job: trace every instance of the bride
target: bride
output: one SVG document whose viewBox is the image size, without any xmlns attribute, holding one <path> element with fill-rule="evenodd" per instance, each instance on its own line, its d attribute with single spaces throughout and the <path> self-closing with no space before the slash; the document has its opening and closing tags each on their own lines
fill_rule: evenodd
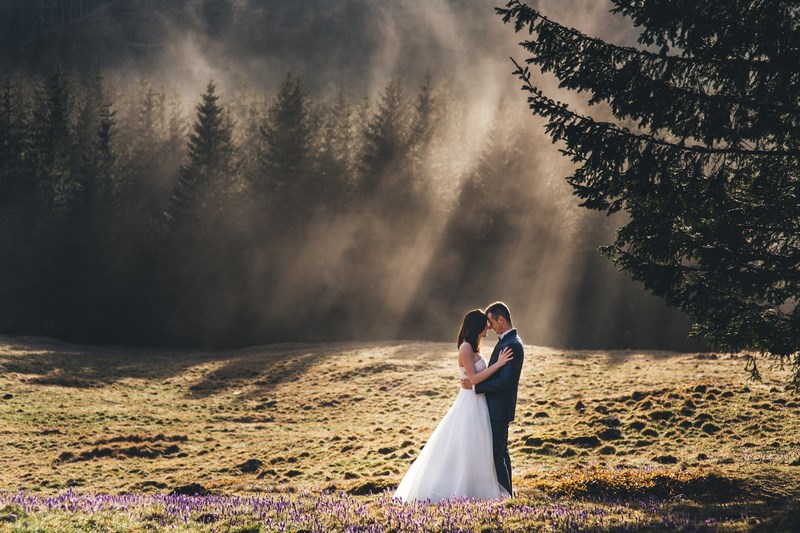
<svg viewBox="0 0 800 533">
<path fill-rule="evenodd" d="M 498 482 L 493 458 L 491 425 L 485 396 L 470 389 L 461 388 L 458 396 L 425 445 L 403 478 L 393 496 L 405 502 L 427 500 L 434 502 L 445 498 L 466 497 L 485 499 L 505 497 L 509 494 Z M 473 385 L 482 382 L 513 358 L 511 348 L 505 348 L 499 355 L 498 361 L 488 368 L 485 360 L 479 352 L 481 339 L 485 337 L 489 328 L 488 318 L 480 309 L 467 312 L 458 335 L 459 363 L 462 378 L 468 378 Z"/>
</svg>

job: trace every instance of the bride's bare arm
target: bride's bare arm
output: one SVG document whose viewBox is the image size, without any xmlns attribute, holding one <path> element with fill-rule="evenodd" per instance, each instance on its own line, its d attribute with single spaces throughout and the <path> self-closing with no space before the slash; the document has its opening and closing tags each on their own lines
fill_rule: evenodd
<svg viewBox="0 0 800 533">
<path fill-rule="evenodd" d="M 463 342 L 459 350 L 459 358 L 461 363 L 465 370 L 468 379 L 472 385 L 478 384 L 492 375 L 504 365 L 513 358 L 513 351 L 508 347 L 503 349 L 500 353 L 497 362 L 488 367 L 480 372 L 476 372 L 475 366 L 474 355 L 471 345 L 467 342 Z"/>
</svg>

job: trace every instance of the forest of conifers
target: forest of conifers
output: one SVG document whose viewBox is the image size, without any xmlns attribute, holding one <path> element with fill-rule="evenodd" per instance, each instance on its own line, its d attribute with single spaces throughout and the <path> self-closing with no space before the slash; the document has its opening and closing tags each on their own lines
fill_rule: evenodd
<svg viewBox="0 0 800 533">
<path fill-rule="evenodd" d="M 538 295 L 518 290 L 548 270 L 562 270 L 560 300 L 546 303 L 559 331 L 540 340 L 568 345 L 676 345 L 685 336 L 686 324 L 645 299 L 640 290 L 614 274 L 594 250 L 610 227 L 575 215 L 561 179 L 544 171 L 535 179 L 522 170 L 547 164 L 529 140 L 534 126 L 499 107 L 491 130 L 468 163 L 448 155 L 474 146 L 455 87 L 429 81 L 410 90 L 401 80 L 390 81 L 377 96 L 352 99 L 345 94 L 309 95 L 301 78 L 288 73 L 274 94 L 222 91 L 211 83 L 189 103 L 174 89 L 143 78 L 134 85 L 110 79 L 98 68 L 83 76 L 58 67 L 45 77 L 14 76 L 3 79 L 0 95 L 0 332 L 53 336 L 91 342 L 194 346 L 230 346 L 272 341 L 371 338 L 450 338 L 464 311 L 503 298 L 535 317 Z M 570 265 L 542 261 L 558 242 L 552 236 L 569 233 Z"/>
</svg>

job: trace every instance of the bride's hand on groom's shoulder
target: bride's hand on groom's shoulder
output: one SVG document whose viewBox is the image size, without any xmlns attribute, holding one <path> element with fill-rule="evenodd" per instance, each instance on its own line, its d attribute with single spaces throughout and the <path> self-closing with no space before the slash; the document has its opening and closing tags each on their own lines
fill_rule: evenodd
<svg viewBox="0 0 800 533">
<path fill-rule="evenodd" d="M 505 347 L 499 354 L 497 362 L 498 365 L 501 366 L 513 359 L 513 350 L 509 347 Z"/>
</svg>

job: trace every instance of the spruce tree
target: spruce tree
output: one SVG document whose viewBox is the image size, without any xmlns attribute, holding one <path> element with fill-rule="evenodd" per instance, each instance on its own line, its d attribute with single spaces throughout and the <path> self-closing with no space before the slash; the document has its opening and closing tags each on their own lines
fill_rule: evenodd
<svg viewBox="0 0 800 533">
<path fill-rule="evenodd" d="M 177 185 L 174 189 L 167 214 L 168 226 L 166 249 L 159 250 L 159 264 L 158 280 L 163 291 L 159 296 L 170 303 L 169 310 L 158 310 L 163 313 L 165 326 L 176 330 L 169 334 L 183 340 L 193 339 L 197 342 L 211 342 L 228 324 L 218 318 L 219 307 L 226 297 L 232 297 L 229 283 L 236 284 L 242 277 L 238 271 L 237 236 L 231 233 L 231 196 L 238 179 L 234 148 L 232 140 L 233 123 L 226 109 L 221 105 L 213 82 L 209 82 L 197 108 L 196 120 L 189 136 L 187 162 L 181 167 Z"/>
<path fill-rule="evenodd" d="M 95 202 L 102 206 L 102 210 L 110 223 L 119 191 L 120 170 L 119 165 L 120 156 L 117 139 L 116 113 L 110 99 L 105 99 L 101 104 L 98 114 L 98 119 L 93 136 L 92 151 L 92 166 L 94 171 L 95 181 L 91 189 Z"/>
<path fill-rule="evenodd" d="M 765 354 L 793 368 L 792 386 L 800 388 L 800 313 L 795 309 L 800 293 L 800 171 L 798 167 L 798 124 L 800 120 L 800 46 L 795 5 L 777 0 L 755 1 L 713 0 L 613 0 L 613 12 L 630 18 L 641 29 L 641 48 L 614 45 L 555 22 L 528 5 L 513 0 L 497 13 L 531 36 L 521 45 L 531 54 L 526 63 L 555 76 L 563 88 L 589 93 L 589 104 L 606 103 L 617 122 L 596 120 L 544 95 L 528 66 L 517 66 L 530 109 L 547 120 L 546 130 L 577 168 L 568 179 L 583 206 L 611 214 L 624 210 L 628 221 L 618 229 L 615 241 L 602 250 L 619 268 L 672 305 L 677 306 L 695 322 L 693 331 L 720 349 Z M 759 372 L 752 358 L 753 376 Z M 633 130 L 620 124 L 636 124 Z"/>
<path fill-rule="evenodd" d="M 258 94 L 243 94 L 236 100 L 236 116 L 240 117 L 237 132 L 236 144 L 240 149 L 242 153 L 241 163 L 242 167 L 242 174 L 247 180 L 250 186 L 254 187 L 256 183 L 260 182 L 261 172 L 261 163 L 259 157 L 259 151 L 262 141 L 261 129 L 266 121 L 266 115 L 267 105 L 264 97 Z"/>
<path fill-rule="evenodd" d="M 78 149 L 80 153 L 82 181 L 85 200 L 95 214 L 103 211 L 108 216 L 112 211 L 112 194 L 118 178 L 116 167 L 118 156 L 116 148 L 116 120 L 112 102 L 106 90 L 104 77 L 99 67 L 95 66 L 91 75 L 82 114 L 79 121 Z"/>
<path fill-rule="evenodd" d="M 311 168 L 311 156 L 310 151 L 313 135 L 309 120 L 309 98 L 303 87 L 301 78 L 288 72 L 267 112 L 267 122 L 261 127 L 262 141 L 262 148 L 259 155 L 261 170 L 255 184 L 258 189 L 279 194 L 294 204 L 301 204 L 301 195 L 313 195 L 314 191 L 309 189 L 309 172 Z"/>
<path fill-rule="evenodd" d="M 411 107 L 401 81 L 397 78 L 387 84 L 365 130 L 364 139 L 365 144 L 362 159 L 362 173 L 359 191 L 365 197 L 406 210 L 410 209 L 414 196 L 414 186 L 408 163 L 413 115 Z"/>
<path fill-rule="evenodd" d="M 186 229 L 194 232 L 198 232 L 219 217 L 224 206 L 224 196 L 228 192 L 234 172 L 234 166 L 232 138 L 232 124 L 221 105 L 213 82 L 209 82 L 200 102 L 197 107 L 197 118 L 188 142 L 188 163 L 181 167 L 178 183 L 173 192 L 167 216 L 173 229 Z"/>
<path fill-rule="evenodd" d="M 31 264 L 40 259 L 33 253 L 37 241 L 36 220 L 40 214 L 37 203 L 36 187 L 26 156 L 28 123 L 25 119 L 25 104 L 18 81 L 5 77 L 0 88 L 0 257 L 4 257 L 0 264 L 0 326 L 6 331 L 12 331 L 28 319 L 30 296 L 27 289 L 30 281 Z"/>
<path fill-rule="evenodd" d="M 156 223 L 161 224 L 164 211 L 167 209 L 176 170 L 186 159 L 187 120 L 184 116 L 179 98 L 162 86 L 157 89 L 146 79 L 142 79 L 137 90 L 131 96 L 126 106 L 120 106 L 122 113 L 118 134 L 119 146 L 124 149 L 120 155 L 126 161 L 124 172 L 120 179 L 121 197 L 127 206 L 126 211 L 132 223 L 149 232 Z"/>
<path fill-rule="evenodd" d="M 26 131 L 27 126 L 21 100 L 19 87 L 7 76 L 0 87 L 0 210 L 13 209 L 20 206 L 25 199 L 30 196 L 29 188 L 32 182 L 26 171 L 25 156 Z"/>
<path fill-rule="evenodd" d="M 431 180 L 427 177 L 428 167 L 432 160 L 433 141 L 444 118 L 443 106 L 440 102 L 440 98 L 435 95 L 430 76 L 426 76 L 418 94 L 414 110 L 409 139 L 409 155 L 413 184 L 418 193 L 426 197 L 431 193 Z"/>
<path fill-rule="evenodd" d="M 351 105 L 346 98 L 343 90 L 339 90 L 333 103 L 326 107 L 323 114 L 323 120 L 317 140 L 315 151 L 314 166 L 314 173 L 315 179 L 320 181 L 320 187 L 324 189 L 325 204 L 327 208 L 341 211 L 352 192 L 352 188 L 355 183 L 355 165 L 356 161 L 355 142 L 355 132 L 353 124 Z"/>
<path fill-rule="evenodd" d="M 414 109 L 415 112 L 410 135 L 410 142 L 412 146 L 418 146 L 425 147 L 432 139 L 439 121 L 441 118 L 439 113 L 438 100 L 435 95 L 430 76 L 428 75 L 420 89 Z"/>
<path fill-rule="evenodd" d="M 32 144 L 30 158 L 36 175 L 36 179 L 43 204 L 47 205 L 47 213 L 63 218 L 73 215 L 77 210 L 82 188 L 79 170 L 80 158 L 76 149 L 75 102 L 75 83 L 59 68 L 53 71 L 46 83 L 40 84 L 36 89 L 35 101 L 31 125 Z"/>
<path fill-rule="evenodd" d="M 35 208 L 37 215 L 30 245 L 31 272 L 29 281 L 38 289 L 32 294 L 30 304 L 31 312 L 40 316 L 41 331 L 46 334 L 64 336 L 81 324 L 86 294 L 81 291 L 86 274 L 86 252 L 90 247 L 84 231 L 86 218 L 85 187 L 82 170 L 82 159 L 78 141 L 79 109 L 76 100 L 79 90 L 78 77 L 57 67 L 47 79 L 36 87 L 29 131 L 30 139 L 28 159 L 37 190 Z"/>
<path fill-rule="evenodd" d="M 364 174 L 365 166 L 363 160 L 368 141 L 367 137 L 368 131 L 368 126 L 373 112 L 372 105 L 369 95 L 366 91 L 354 108 L 352 116 L 354 134 L 352 148 L 353 159 L 351 163 L 351 179 L 350 188 L 354 197 L 356 197 L 364 178 Z"/>
</svg>

